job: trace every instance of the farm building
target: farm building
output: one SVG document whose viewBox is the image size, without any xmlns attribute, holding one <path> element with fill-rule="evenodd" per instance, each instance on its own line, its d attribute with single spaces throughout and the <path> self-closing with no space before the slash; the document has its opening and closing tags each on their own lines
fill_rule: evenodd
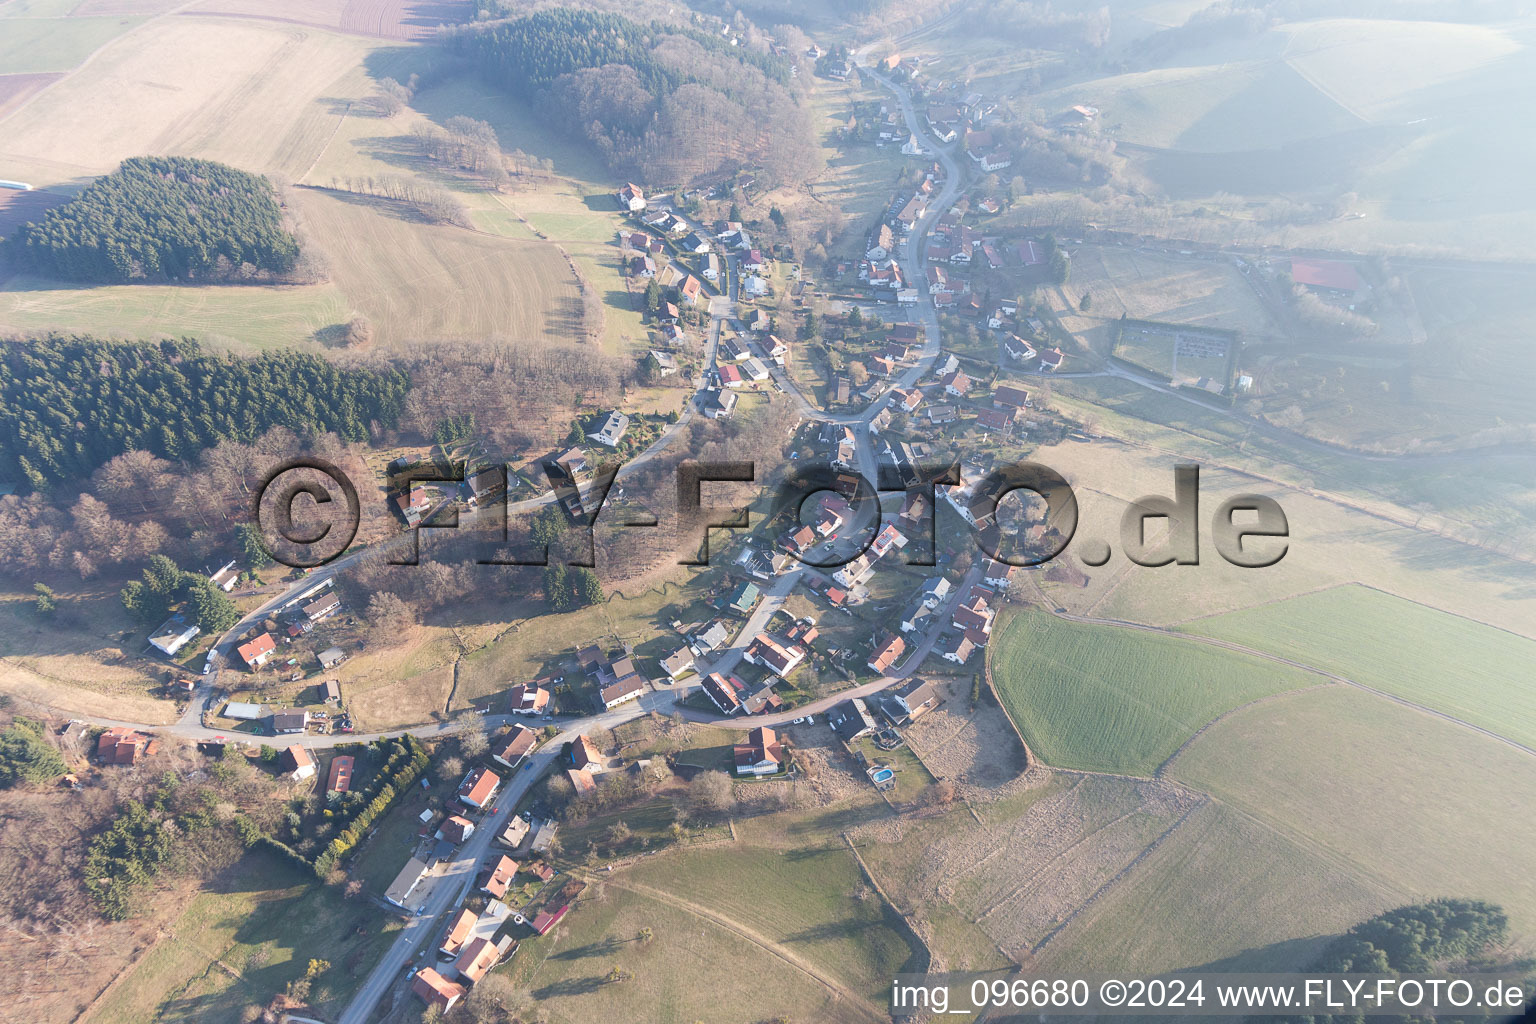
<svg viewBox="0 0 1536 1024">
<path fill-rule="evenodd" d="M 170 618 L 152 633 L 149 638 L 149 643 L 168 657 L 173 656 L 195 637 L 200 631 L 200 627 L 195 624 L 189 624 L 184 615 L 179 614 Z"/>
<path fill-rule="evenodd" d="M 247 702 L 229 702 L 225 707 L 222 713 L 225 717 L 241 720 L 255 720 L 264 716 L 265 712 L 261 705 Z"/>
</svg>

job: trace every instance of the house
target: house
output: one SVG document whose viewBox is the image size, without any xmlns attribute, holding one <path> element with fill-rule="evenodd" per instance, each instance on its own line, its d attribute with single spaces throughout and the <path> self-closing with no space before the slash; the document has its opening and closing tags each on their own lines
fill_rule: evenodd
<svg viewBox="0 0 1536 1024">
<path fill-rule="evenodd" d="M 301 710 L 290 709 L 272 714 L 272 727 L 275 735 L 303 733 L 309 723 L 309 712 Z"/>
<path fill-rule="evenodd" d="M 439 949 L 442 954 L 449 957 L 456 957 L 462 950 L 465 942 L 469 937 L 477 918 L 475 912 L 467 908 L 462 908 L 454 918 Z"/>
<path fill-rule="evenodd" d="M 477 809 L 483 809 L 490 803 L 501 783 L 499 776 L 483 767 L 476 767 L 469 772 L 461 783 L 457 795 L 461 802 Z"/>
<path fill-rule="evenodd" d="M 340 647 L 332 647 L 320 653 L 318 657 L 322 669 L 327 670 L 335 667 L 345 660 L 345 654 Z"/>
<path fill-rule="evenodd" d="M 726 601 L 725 608 L 739 615 L 745 616 L 751 613 L 761 595 L 760 588 L 754 583 L 750 581 L 744 581 L 731 592 Z"/>
<path fill-rule="evenodd" d="M 571 742 L 570 756 L 573 767 L 593 771 L 604 771 L 604 762 L 602 756 L 589 736 L 582 734 L 575 740 Z"/>
<path fill-rule="evenodd" d="M 983 156 L 980 160 L 981 170 L 989 172 L 995 172 L 1009 167 L 1012 161 L 1005 151 L 998 150 Z"/>
<path fill-rule="evenodd" d="M 967 374 L 958 369 L 942 377 L 941 383 L 946 393 L 956 397 L 964 397 L 970 389 L 971 381 Z"/>
<path fill-rule="evenodd" d="M 978 427 L 987 430 L 1007 431 L 1013 426 L 1015 415 L 1013 409 L 987 409 L 979 412 L 976 421 Z"/>
<path fill-rule="evenodd" d="M 935 649 L 944 659 L 964 665 L 976 647 L 969 638 L 963 634 L 949 633 L 942 637 Z"/>
<path fill-rule="evenodd" d="M 502 854 L 494 865 L 490 865 L 481 880 L 480 890 L 499 900 L 505 895 L 518 870 L 518 862 Z"/>
<path fill-rule="evenodd" d="M 778 772 L 785 758 L 783 747 L 772 728 L 760 726 L 750 731 L 746 743 L 734 745 L 734 769 L 737 775 L 762 776 Z"/>
<path fill-rule="evenodd" d="M 438 840 L 460 845 L 472 835 L 476 828 L 475 824 L 466 817 L 459 815 L 453 815 L 446 819 L 434 835 Z"/>
<path fill-rule="evenodd" d="M 571 783 L 576 796 L 584 796 L 596 790 L 596 783 L 589 769 L 582 768 L 580 769 L 570 769 L 566 771 L 566 777 Z"/>
<path fill-rule="evenodd" d="M 904 613 L 899 625 L 901 631 L 905 633 L 923 629 L 930 622 L 933 612 L 919 599 Z"/>
<path fill-rule="evenodd" d="M 680 648 L 671 655 L 660 662 L 661 666 L 671 680 L 675 681 L 691 672 L 695 666 L 696 660 L 693 651 L 685 646 Z"/>
<path fill-rule="evenodd" d="M 473 985 L 482 979 L 485 975 L 501 958 L 502 952 L 511 942 L 510 938 L 504 938 L 499 944 L 489 937 L 482 936 L 470 941 L 453 965 L 459 976 Z"/>
<path fill-rule="evenodd" d="M 509 711 L 514 714 L 534 715 L 542 713 L 548 706 L 550 698 L 549 691 L 531 683 L 521 684 L 512 688 L 509 693 Z"/>
<path fill-rule="evenodd" d="M 920 297 L 917 288 L 899 288 L 896 293 L 896 300 L 898 304 L 915 304 L 919 301 Z"/>
<path fill-rule="evenodd" d="M 528 820 L 516 814 L 510 816 L 506 825 L 500 834 L 496 837 L 499 842 L 508 847 L 515 849 L 521 845 L 530 831 L 530 824 Z"/>
<path fill-rule="evenodd" d="M 958 416 L 957 409 L 951 405 L 944 404 L 927 407 L 927 417 L 932 425 L 942 425 L 955 422 Z"/>
<path fill-rule="evenodd" d="M 875 731 L 876 723 L 868 711 L 866 703 L 862 698 L 852 698 L 843 701 L 831 708 L 827 716 L 828 723 L 836 735 L 846 743 Z"/>
<path fill-rule="evenodd" d="M 916 388 L 910 389 L 892 389 L 891 394 L 895 402 L 900 409 L 909 414 L 916 411 L 921 405 L 923 401 L 922 393 Z"/>
<path fill-rule="evenodd" d="M 933 684 L 925 680 L 913 679 L 904 684 L 896 690 L 893 696 L 894 702 L 900 706 L 904 713 L 907 721 L 912 721 L 937 705 L 940 698 L 939 692 Z"/>
<path fill-rule="evenodd" d="M 883 675 L 892 667 L 904 652 L 906 648 L 905 640 L 898 635 L 893 634 L 877 645 L 867 663 L 870 670 Z"/>
<path fill-rule="evenodd" d="M 466 993 L 464 986 L 446 979 L 435 968 L 427 967 L 417 971 L 412 981 L 412 991 L 431 1007 L 435 1007 L 442 1013 L 448 1013 Z"/>
<path fill-rule="evenodd" d="M 743 272 L 754 274 L 763 272 L 768 269 L 768 263 L 761 250 L 754 248 L 748 250 L 746 254 L 740 257 L 739 265 Z"/>
<path fill-rule="evenodd" d="M 177 614 L 169 619 L 149 635 L 149 643 L 168 657 L 174 656 L 178 652 L 200 632 L 200 626 L 187 622 L 185 615 Z"/>
<path fill-rule="evenodd" d="M 994 390 L 992 397 L 992 403 L 995 409 L 1021 410 L 1025 408 L 1030 400 L 1028 394 L 1021 386 L 1010 384 L 998 384 Z"/>
<path fill-rule="evenodd" d="M 720 264 L 719 257 L 714 252 L 709 252 L 706 256 L 704 262 L 702 272 L 703 277 L 711 281 L 717 281 L 720 275 Z"/>
<path fill-rule="evenodd" d="M 498 746 L 492 753 L 492 759 L 511 769 L 515 769 L 518 765 L 538 744 L 538 735 L 532 730 L 520 724 L 514 724 Z"/>
<path fill-rule="evenodd" d="M 278 763 L 294 782 L 314 777 L 317 771 L 315 761 L 307 749 L 294 743 L 283 750 Z"/>
<path fill-rule="evenodd" d="M 1005 592 L 1011 580 L 1017 571 L 1017 567 L 1009 563 L 988 559 L 984 571 L 984 582 L 989 586 Z"/>
<path fill-rule="evenodd" d="M 785 342 L 771 333 L 763 344 L 764 352 L 777 364 L 782 366 L 789 350 Z"/>
<path fill-rule="evenodd" d="M 716 389 L 709 389 L 703 394 L 702 405 L 706 417 L 713 419 L 725 418 L 731 415 L 737 402 L 737 395 L 732 391 Z"/>
<path fill-rule="evenodd" d="M 1000 255 L 996 249 L 991 243 L 983 242 L 980 248 L 983 257 L 987 263 L 989 269 L 1000 269 L 1003 265 L 1003 261 Z"/>
<path fill-rule="evenodd" d="M 753 382 L 760 382 L 766 380 L 769 375 L 767 369 L 757 357 L 749 357 L 742 364 L 742 372 L 745 378 Z"/>
<path fill-rule="evenodd" d="M 882 527 L 870 545 L 870 549 L 876 557 L 883 557 L 892 546 L 903 548 L 907 542 L 907 538 L 898 531 L 894 525 L 888 523 Z"/>
<path fill-rule="evenodd" d="M 637 213 L 644 210 L 647 204 L 644 194 L 640 187 L 632 183 L 626 183 L 616 194 L 620 208 L 633 213 Z"/>
<path fill-rule="evenodd" d="M 720 383 L 724 388 L 739 388 L 744 382 L 742 371 L 736 366 L 728 364 L 718 367 L 717 373 Z"/>
<path fill-rule="evenodd" d="M 600 699 L 605 709 L 610 709 L 631 700 L 637 699 L 644 692 L 646 680 L 632 670 L 601 690 Z M 627 663 L 629 659 L 622 659 Z"/>
<path fill-rule="evenodd" d="M 691 305 L 697 305 L 702 295 L 702 283 L 696 278 L 690 275 L 683 280 L 679 290 L 680 297 Z"/>
<path fill-rule="evenodd" d="M 868 577 L 873 570 L 874 559 L 869 556 L 868 552 L 864 552 L 838 569 L 833 575 L 833 580 L 840 585 L 850 589 L 859 585 Z"/>
<path fill-rule="evenodd" d="M 590 467 L 585 452 L 578 448 L 573 447 L 556 457 L 552 462 L 573 481 L 578 479 L 589 471 Z"/>
<path fill-rule="evenodd" d="M 98 759 L 104 764 L 123 765 L 135 765 L 142 757 L 154 754 L 158 749 L 158 741 L 152 734 L 138 731 L 126 726 L 118 726 L 107 729 L 99 736 L 96 751 Z"/>
<path fill-rule="evenodd" d="M 826 499 L 820 503 L 820 509 L 814 527 L 814 532 L 821 537 L 831 538 L 844 523 L 851 509 L 845 500 L 835 496 Z M 845 466 L 851 465 L 853 453 L 844 451 L 847 441 L 839 444 L 839 453 L 833 464 Z"/>
<path fill-rule="evenodd" d="M 1041 353 L 1039 358 L 1041 371 L 1054 372 L 1061 366 L 1064 356 L 1059 348 L 1051 348 Z"/>
<path fill-rule="evenodd" d="M 424 488 L 417 486 L 396 496 L 393 503 L 408 525 L 416 525 L 432 504 Z"/>
<path fill-rule="evenodd" d="M 710 673 L 701 685 L 705 693 L 715 705 L 722 715 L 732 715 L 741 709 L 741 701 L 736 688 L 721 673 Z"/>
<path fill-rule="evenodd" d="M 1025 339 L 1014 333 L 1010 333 L 1004 338 L 1003 345 L 1005 353 L 1011 358 L 1019 362 L 1026 362 L 1034 358 L 1037 354 L 1035 348 Z"/>
<path fill-rule="evenodd" d="M 922 604 L 929 609 L 934 609 L 946 598 L 951 588 L 949 581 L 941 576 L 935 576 L 926 581 L 919 595 Z"/>
<path fill-rule="evenodd" d="M 647 355 L 659 376 L 664 378 L 677 372 L 678 366 L 676 359 L 671 353 L 655 350 L 648 350 Z"/>
<path fill-rule="evenodd" d="M 866 252 L 866 258 L 873 260 L 882 260 L 892 255 L 895 246 L 893 233 L 889 225 L 882 222 L 872 240 L 873 244 Z"/>
<path fill-rule="evenodd" d="M 709 653 L 721 647 L 729 641 L 731 634 L 731 630 L 722 619 L 716 619 L 703 631 L 694 635 L 694 648 L 700 653 Z"/>
<path fill-rule="evenodd" d="M 743 654 L 744 659 L 753 664 L 762 665 L 781 678 L 786 678 L 804 659 L 805 651 L 797 645 L 785 645 L 769 633 L 760 633 L 749 645 Z"/>
<path fill-rule="evenodd" d="M 629 259 L 627 266 L 629 275 L 633 277 L 646 278 L 654 278 L 657 269 L 655 259 L 648 254 L 638 254 Z"/>
<path fill-rule="evenodd" d="M 237 653 L 246 666 L 253 671 L 265 664 L 273 655 L 275 651 L 275 641 L 270 633 L 265 632 L 237 648 Z"/>
<path fill-rule="evenodd" d="M 386 897 L 389 902 L 403 909 L 408 909 L 406 902 L 431 869 L 432 864 L 413 855 L 396 876 L 386 891 Z"/>
<path fill-rule="evenodd" d="M 698 254 L 708 253 L 711 247 L 710 242 L 696 232 L 692 232 L 678 245 L 683 251 Z"/>
<path fill-rule="evenodd" d="M 336 613 L 340 609 L 341 603 L 337 594 L 332 592 L 311 603 L 303 606 L 302 610 L 309 622 L 313 623 L 321 621 Z"/>
<path fill-rule="evenodd" d="M 756 691 L 742 700 L 742 710 L 747 715 L 752 715 L 777 712 L 783 708 L 782 700 L 773 691 L 771 682 L 764 684 Z"/>
<path fill-rule="evenodd" d="M 345 755 L 338 755 L 333 757 L 329 768 L 326 788 L 327 792 L 345 793 L 349 791 L 354 765 L 354 757 Z"/>
<path fill-rule="evenodd" d="M 238 581 L 239 573 L 235 567 L 237 563 L 232 560 L 210 576 L 209 581 L 225 593 L 231 592 Z"/>
<path fill-rule="evenodd" d="M 626 432 L 630 421 L 628 415 L 616 410 L 610 412 L 599 429 L 594 432 L 588 432 L 588 436 L 591 440 L 609 447 L 616 447 Z"/>
</svg>

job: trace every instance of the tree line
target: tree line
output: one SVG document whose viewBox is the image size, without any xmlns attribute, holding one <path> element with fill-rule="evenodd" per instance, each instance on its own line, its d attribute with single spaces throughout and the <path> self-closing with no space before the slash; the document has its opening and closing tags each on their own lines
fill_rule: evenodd
<svg viewBox="0 0 1536 1024">
<path fill-rule="evenodd" d="M 40 340 L 0 342 L 0 476 L 39 490 L 66 479 L 82 480 L 115 456 L 139 449 L 172 460 L 188 459 L 223 440 L 249 441 L 278 424 L 333 432 L 350 441 L 365 441 L 374 423 L 393 428 L 401 413 L 411 380 L 405 371 L 341 368 L 317 355 L 284 350 L 249 359 L 205 353 L 195 340 L 165 341 L 158 344 L 108 342 L 86 336 L 51 336 Z"/>
<path fill-rule="evenodd" d="M 43 276 L 93 282 L 113 282 L 197 279 L 224 280 L 288 274 L 297 266 L 298 244 L 286 229 L 273 186 L 266 178 L 214 162 L 182 157 L 140 157 L 124 160 L 117 170 L 95 181 L 73 200 L 48 211 L 41 220 L 24 225 L 3 244 L 6 257 L 16 265 Z"/>
</svg>

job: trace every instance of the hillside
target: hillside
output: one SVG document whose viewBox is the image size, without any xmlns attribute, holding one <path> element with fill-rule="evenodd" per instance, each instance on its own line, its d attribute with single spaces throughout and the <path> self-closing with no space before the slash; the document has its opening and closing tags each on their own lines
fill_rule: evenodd
<svg viewBox="0 0 1536 1024">
<path fill-rule="evenodd" d="M 809 114 L 792 93 L 789 63 L 762 51 L 702 32 L 655 22 L 642 24 L 618 15 L 556 7 L 516 19 L 467 28 L 448 34 L 449 46 L 466 55 L 486 80 L 535 105 L 546 119 L 578 129 L 585 141 L 597 149 L 614 175 L 651 182 L 688 183 L 750 167 L 777 181 L 800 181 L 813 170 L 816 161 Z"/>
</svg>

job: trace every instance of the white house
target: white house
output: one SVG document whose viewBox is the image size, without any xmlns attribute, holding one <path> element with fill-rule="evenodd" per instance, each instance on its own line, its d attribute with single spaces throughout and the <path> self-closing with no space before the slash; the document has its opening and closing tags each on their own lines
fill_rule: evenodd
<svg viewBox="0 0 1536 1024">
<path fill-rule="evenodd" d="M 588 437 L 600 444 L 610 447 L 616 447 L 627 430 L 629 423 L 629 417 L 625 414 L 616 410 L 608 415 L 600 429 L 594 432 L 589 432 Z"/>
<path fill-rule="evenodd" d="M 617 197 L 620 207 L 630 212 L 639 212 L 645 209 L 647 204 L 643 191 L 636 185 L 632 183 L 627 183 L 617 192 Z"/>
</svg>

